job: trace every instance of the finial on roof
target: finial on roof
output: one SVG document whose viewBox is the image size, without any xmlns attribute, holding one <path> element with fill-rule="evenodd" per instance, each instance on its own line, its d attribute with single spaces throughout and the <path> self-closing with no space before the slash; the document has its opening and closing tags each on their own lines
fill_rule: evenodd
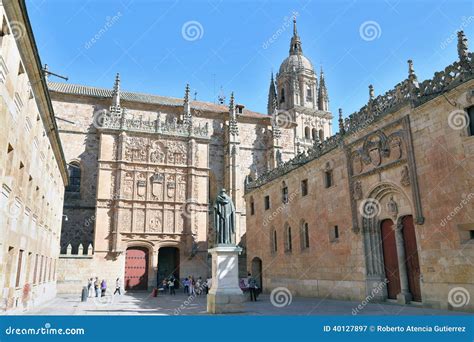
<svg viewBox="0 0 474 342">
<path fill-rule="evenodd" d="M 372 84 L 370 84 L 369 87 L 369 100 L 373 100 L 375 96 L 374 95 L 374 88 Z"/>
<path fill-rule="evenodd" d="M 465 35 L 463 30 L 462 30 L 457 33 L 458 37 L 457 49 L 458 51 L 458 56 L 461 61 L 466 61 L 468 56 L 468 40 Z"/>
<path fill-rule="evenodd" d="M 230 134 L 235 136 L 239 134 L 237 122 L 235 106 L 235 101 L 234 94 L 232 91 L 229 104 L 229 112 L 230 116 L 229 127 Z"/>
<path fill-rule="evenodd" d="M 409 77 L 417 76 L 415 74 L 415 73 L 413 65 L 413 61 L 410 59 L 407 61 L 408 65 L 408 69 Z"/>
<path fill-rule="evenodd" d="M 189 97 L 190 93 L 190 89 L 189 84 L 186 84 L 183 108 L 183 123 L 187 125 L 191 125 L 192 123 L 192 116 L 190 106 L 190 101 Z"/>
<path fill-rule="evenodd" d="M 328 111 L 329 109 L 329 102 L 327 90 L 326 88 L 324 74 L 322 66 L 321 65 L 318 95 L 318 108 L 319 110 Z"/>
<path fill-rule="evenodd" d="M 117 73 L 115 79 L 112 95 L 113 99 L 112 100 L 112 106 L 116 107 L 120 107 L 120 75 L 121 74 Z"/>
<path fill-rule="evenodd" d="M 339 116 L 338 120 L 339 126 L 339 130 L 341 134 L 345 134 L 344 122 L 343 119 L 342 108 L 339 108 Z"/>
<path fill-rule="evenodd" d="M 289 50 L 290 55 L 300 55 L 303 53 L 302 50 L 302 46 L 300 38 L 298 35 L 297 31 L 296 22 L 296 13 L 293 18 L 293 35 L 291 39 L 290 46 L 290 52 Z"/>
</svg>

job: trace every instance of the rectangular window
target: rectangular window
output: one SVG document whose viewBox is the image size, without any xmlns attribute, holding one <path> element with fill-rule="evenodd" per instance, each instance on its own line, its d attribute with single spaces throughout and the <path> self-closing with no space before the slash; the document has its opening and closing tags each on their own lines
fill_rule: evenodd
<svg viewBox="0 0 474 342">
<path fill-rule="evenodd" d="M 329 171 L 325 171 L 325 187 L 328 188 L 332 186 L 333 184 L 333 174 L 332 170 L 327 170 Z"/>
<path fill-rule="evenodd" d="M 255 206 L 253 200 L 250 202 L 250 214 L 253 215 L 255 214 Z"/>
<path fill-rule="evenodd" d="M 470 239 L 473 240 L 474 240 L 474 230 L 470 230 Z"/>
<path fill-rule="evenodd" d="M 334 228 L 334 235 L 335 239 L 338 239 L 339 237 L 339 232 L 337 224 Z"/>
<path fill-rule="evenodd" d="M 264 206 L 265 210 L 271 209 L 270 208 L 270 199 L 269 195 L 268 195 L 264 197 Z"/>
<path fill-rule="evenodd" d="M 338 241 L 340 235 L 339 234 L 339 230 L 337 225 L 329 229 L 329 235 L 330 242 L 334 242 Z"/>
<path fill-rule="evenodd" d="M 302 181 L 301 182 L 301 190 L 302 196 L 306 196 L 308 193 L 308 180 L 306 179 Z"/>
<path fill-rule="evenodd" d="M 19 287 L 20 286 L 21 274 L 22 270 L 23 252 L 24 252 L 23 250 L 19 250 L 18 261 L 17 267 L 17 271 L 16 278 L 15 287 Z"/>
<path fill-rule="evenodd" d="M 304 249 L 309 248 L 309 228 L 308 223 L 305 223 L 303 227 L 303 247 Z"/>
<path fill-rule="evenodd" d="M 474 106 L 472 106 L 468 108 L 467 111 L 469 119 L 468 135 L 470 136 L 474 136 Z"/>
<path fill-rule="evenodd" d="M 278 249 L 277 238 L 277 232 L 275 229 L 273 232 L 273 252 L 275 252 L 276 253 Z"/>
<path fill-rule="evenodd" d="M 38 261 L 39 257 L 37 253 L 35 256 L 35 259 L 34 271 L 33 278 L 33 283 L 36 284 L 38 283 L 37 278 L 38 272 L 37 274 L 38 268 Z"/>
<path fill-rule="evenodd" d="M 282 188 L 282 203 L 284 203 L 284 204 L 288 203 L 288 186 L 287 188 L 286 186 Z"/>
</svg>

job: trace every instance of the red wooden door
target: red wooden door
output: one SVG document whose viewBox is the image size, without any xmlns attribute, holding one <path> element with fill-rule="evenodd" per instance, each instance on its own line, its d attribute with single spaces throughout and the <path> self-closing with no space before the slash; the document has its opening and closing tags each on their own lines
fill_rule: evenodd
<svg viewBox="0 0 474 342">
<path fill-rule="evenodd" d="M 401 292 L 400 277 L 399 275 L 398 258 L 396 247 L 395 232 L 393 229 L 393 221 L 389 219 L 383 221 L 381 225 L 382 239 L 382 243 L 384 263 L 385 274 L 388 281 L 387 286 L 388 298 L 392 299 L 396 299 L 397 295 Z"/>
<path fill-rule="evenodd" d="M 410 216 L 406 216 L 402 218 L 403 229 L 404 243 L 406 258 L 406 263 L 409 289 L 414 301 L 421 302 L 420 272 L 419 260 L 418 256 L 415 230 L 413 222 L 413 218 L 410 214 Z"/>
<path fill-rule="evenodd" d="M 137 247 L 127 249 L 126 253 L 125 268 L 125 286 L 126 290 L 147 290 L 148 276 L 148 253 L 146 249 Z"/>
</svg>

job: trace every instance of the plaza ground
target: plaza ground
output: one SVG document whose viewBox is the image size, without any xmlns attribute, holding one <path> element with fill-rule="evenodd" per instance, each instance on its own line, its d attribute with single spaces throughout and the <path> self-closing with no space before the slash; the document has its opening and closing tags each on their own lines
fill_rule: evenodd
<svg viewBox="0 0 474 342">
<path fill-rule="evenodd" d="M 110 294 L 99 299 L 89 298 L 87 302 L 81 302 L 79 295 L 61 295 L 39 307 L 23 312 L 16 312 L 16 314 L 35 315 L 207 315 L 206 308 L 206 295 L 190 297 L 179 291 L 176 296 L 163 295 L 153 298 L 149 292 L 132 292 L 121 295 L 114 296 Z M 293 297 L 290 304 L 282 307 L 278 307 L 272 304 L 268 294 L 261 294 L 256 302 L 245 302 L 244 307 L 244 312 L 238 315 L 351 315 L 362 302 L 299 297 Z M 414 305 L 400 305 L 393 303 L 369 303 L 356 312 L 361 315 L 459 315 L 463 313 L 441 310 L 429 309 Z"/>
</svg>

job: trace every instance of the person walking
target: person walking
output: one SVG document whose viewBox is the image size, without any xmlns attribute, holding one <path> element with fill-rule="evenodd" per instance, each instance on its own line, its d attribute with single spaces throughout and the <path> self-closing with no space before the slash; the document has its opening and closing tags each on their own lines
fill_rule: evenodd
<svg viewBox="0 0 474 342">
<path fill-rule="evenodd" d="M 253 301 L 257 301 L 256 295 L 257 289 L 257 284 L 255 278 L 251 276 L 251 274 L 249 271 L 248 276 L 248 285 L 250 293 L 250 300 Z"/>
<path fill-rule="evenodd" d="M 189 283 L 188 278 L 184 278 L 183 283 L 184 292 L 185 294 L 189 294 Z"/>
<path fill-rule="evenodd" d="M 120 278 L 117 278 L 116 281 L 116 288 L 114 292 L 114 295 L 118 292 L 119 295 L 121 295 L 121 285 Z"/>
<path fill-rule="evenodd" d="M 95 297 L 99 297 L 100 291 L 100 287 L 98 277 L 96 277 L 94 283 Z"/>
<path fill-rule="evenodd" d="M 174 295 L 176 294 L 175 291 L 175 279 L 172 275 L 172 278 L 171 276 L 168 282 L 169 290 L 170 295 Z"/>
<path fill-rule="evenodd" d="M 196 282 L 196 292 L 198 296 L 200 296 L 202 292 L 202 279 L 200 276 Z"/>
<path fill-rule="evenodd" d="M 104 297 L 106 293 L 107 285 L 105 279 L 103 279 L 101 283 L 101 297 Z"/>
</svg>

